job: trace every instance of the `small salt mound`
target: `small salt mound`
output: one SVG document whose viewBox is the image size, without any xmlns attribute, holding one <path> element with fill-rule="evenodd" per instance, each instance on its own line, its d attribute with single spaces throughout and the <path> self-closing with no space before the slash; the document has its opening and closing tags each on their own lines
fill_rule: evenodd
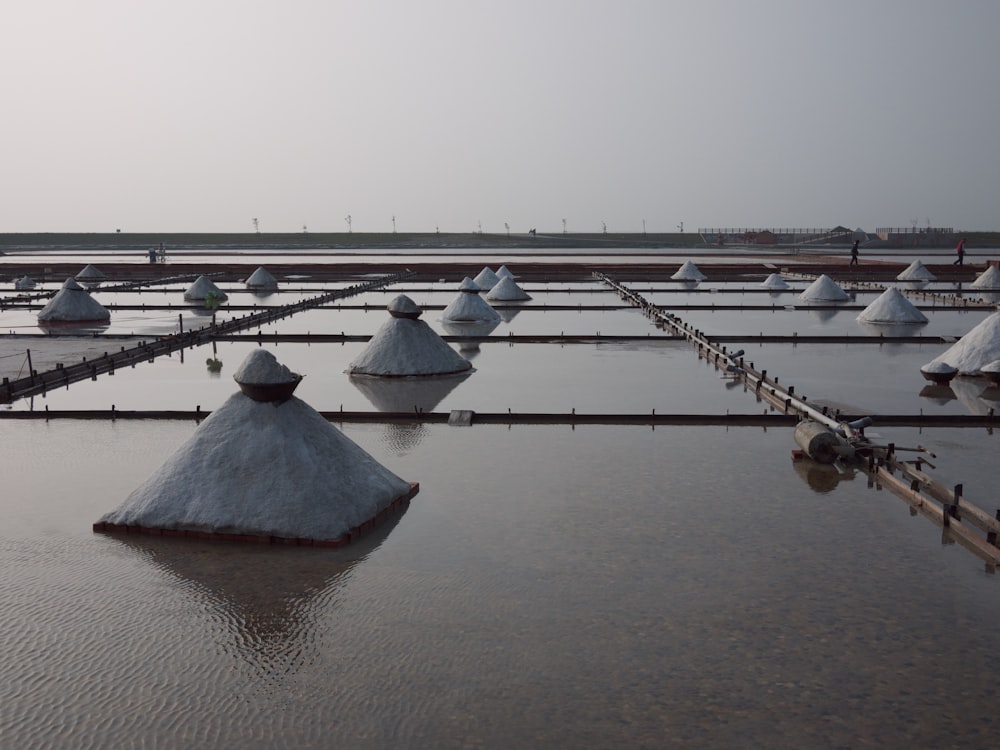
<svg viewBox="0 0 1000 750">
<path fill-rule="evenodd" d="M 707 278 L 699 269 L 693 261 L 688 260 L 670 277 L 674 280 L 680 280 L 701 281 Z"/>
<path fill-rule="evenodd" d="M 771 289 L 789 289 L 790 287 L 780 274 L 776 273 L 771 273 L 759 286 Z"/>
<path fill-rule="evenodd" d="M 105 274 L 92 265 L 89 264 L 76 275 L 75 279 L 82 281 L 99 281 L 106 278 Z"/>
<path fill-rule="evenodd" d="M 351 362 L 347 370 L 348 374 L 393 377 L 430 376 L 458 373 L 471 369 L 471 364 L 453 349 L 424 321 L 419 320 L 420 308 L 408 297 L 401 295 L 389 304 L 390 317 L 373 336 L 362 353 Z"/>
<path fill-rule="evenodd" d="M 895 287 L 889 287 L 857 316 L 857 320 L 870 323 L 887 324 L 921 324 L 929 322 L 927 317 L 921 312 Z"/>
<path fill-rule="evenodd" d="M 16 290 L 28 290 L 32 289 L 36 286 L 36 282 L 29 276 L 26 275 L 16 279 L 14 285 Z"/>
<path fill-rule="evenodd" d="M 931 281 L 936 280 L 936 276 L 919 260 L 914 260 L 907 268 L 897 275 L 896 279 L 906 281 Z"/>
<path fill-rule="evenodd" d="M 486 296 L 486 299 L 492 301 L 522 301 L 531 299 L 530 295 L 523 291 L 515 281 L 512 276 L 504 276 L 490 291 Z"/>
<path fill-rule="evenodd" d="M 251 289 L 277 289 L 277 281 L 275 277 L 262 266 L 257 268 L 251 276 L 247 278 L 245 285 Z"/>
<path fill-rule="evenodd" d="M 947 363 L 955 367 L 962 374 L 979 374 L 983 367 L 1000 358 L 1000 312 L 996 312 L 987 317 L 941 355 L 933 360 L 925 367 L 939 363 Z"/>
<path fill-rule="evenodd" d="M 509 270 L 506 265 L 502 265 L 497 271 L 496 274 L 498 278 L 502 279 L 505 277 L 515 279 L 516 275 Z"/>
<path fill-rule="evenodd" d="M 62 287 L 50 301 L 46 304 L 38 314 L 38 321 L 45 323 L 92 322 L 106 321 L 110 319 L 110 313 L 73 279 L 69 278 L 64 283 Z"/>
<path fill-rule="evenodd" d="M 232 377 L 239 383 L 264 385 L 271 384 L 291 383 L 298 378 L 285 366 L 279 363 L 274 355 L 270 351 L 257 347 L 244 360 Z"/>
<path fill-rule="evenodd" d="M 228 299 L 227 295 L 220 290 L 207 276 L 202 275 L 192 284 L 184 294 L 184 299 L 198 301 L 207 299 L 210 294 L 218 301 L 223 301 Z"/>
<path fill-rule="evenodd" d="M 995 266 L 991 266 L 983 273 L 970 285 L 972 288 L 990 290 L 1000 289 L 1000 268 Z"/>
<path fill-rule="evenodd" d="M 480 290 L 473 280 L 466 277 L 461 284 L 459 294 L 445 309 L 442 314 L 442 320 L 460 322 L 499 322 L 500 318 L 499 314 L 485 301 L 477 294 Z"/>
<path fill-rule="evenodd" d="M 476 285 L 482 290 L 489 290 L 498 283 L 499 279 L 498 275 L 492 271 L 489 267 L 484 267 L 476 276 L 473 280 Z"/>
<path fill-rule="evenodd" d="M 823 274 L 811 284 L 799 295 L 799 299 L 806 301 L 841 301 L 849 299 L 849 295 L 827 275 Z"/>
</svg>

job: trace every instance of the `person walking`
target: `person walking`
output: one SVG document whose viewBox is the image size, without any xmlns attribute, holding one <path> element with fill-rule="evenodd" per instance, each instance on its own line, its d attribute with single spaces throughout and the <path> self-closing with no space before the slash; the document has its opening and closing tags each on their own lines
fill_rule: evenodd
<svg viewBox="0 0 1000 750">
<path fill-rule="evenodd" d="M 855 240 L 852 246 L 851 251 L 851 255 L 850 266 L 854 266 L 858 265 L 859 261 L 859 240 Z"/>
<path fill-rule="evenodd" d="M 962 238 L 958 244 L 956 250 L 957 255 L 957 259 L 952 264 L 961 266 L 964 265 L 964 260 L 966 240 L 965 238 Z"/>
</svg>

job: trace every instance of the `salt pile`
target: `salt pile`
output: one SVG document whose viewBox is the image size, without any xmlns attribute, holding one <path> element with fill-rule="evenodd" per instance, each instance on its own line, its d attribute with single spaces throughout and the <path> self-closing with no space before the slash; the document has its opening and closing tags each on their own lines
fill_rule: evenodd
<svg viewBox="0 0 1000 750">
<path fill-rule="evenodd" d="M 1000 268 L 993 266 L 989 266 L 976 280 L 971 283 L 971 288 L 989 290 L 1000 289 Z"/>
<path fill-rule="evenodd" d="M 499 279 L 508 278 L 515 279 L 516 275 L 509 270 L 506 265 L 502 265 L 497 271 L 496 274 Z"/>
<path fill-rule="evenodd" d="M 104 280 L 106 277 L 104 273 L 92 265 L 88 264 L 75 277 L 76 280 L 81 281 L 91 282 Z"/>
<path fill-rule="evenodd" d="M 302 400 L 293 396 L 281 403 L 256 400 L 238 391 L 198 426 L 193 435 L 118 508 L 104 516 L 94 527 L 96 531 L 128 531 L 243 539 L 249 541 L 299 540 L 307 544 L 345 544 L 413 495 L 418 489 L 389 471 Z M 255 349 L 237 372 L 249 378 L 281 380 L 291 375 L 266 349 Z"/>
<path fill-rule="evenodd" d="M 914 260 L 907 268 L 897 275 L 896 279 L 904 281 L 931 281 L 936 280 L 936 276 L 919 260 Z"/>
<path fill-rule="evenodd" d="M 799 299 L 806 301 L 841 301 L 849 299 L 849 295 L 827 275 L 823 274 L 813 282 L 799 295 Z"/>
<path fill-rule="evenodd" d="M 676 280 L 701 281 L 707 278 L 699 269 L 694 262 L 689 260 L 684 262 L 680 268 L 669 278 Z"/>
<path fill-rule="evenodd" d="M 504 276 L 489 292 L 486 296 L 486 299 L 492 301 L 521 301 L 530 300 L 531 298 L 514 280 L 512 276 Z"/>
<path fill-rule="evenodd" d="M 885 324 L 923 324 L 928 322 L 927 317 L 921 312 L 895 287 L 889 287 L 857 316 L 857 320 L 870 323 Z"/>
<path fill-rule="evenodd" d="M 207 299 L 211 295 L 216 301 L 223 301 L 227 299 L 227 295 L 220 290 L 207 276 L 202 275 L 192 284 L 184 294 L 185 300 L 198 301 Z"/>
<path fill-rule="evenodd" d="M 473 279 L 474 283 L 482 290 L 489 290 L 498 283 L 499 279 L 498 275 L 493 270 L 488 267 L 484 267 Z"/>
<path fill-rule="evenodd" d="M 29 276 L 26 275 L 15 279 L 14 285 L 15 289 L 20 291 L 33 289 L 37 283 Z"/>
<path fill-rule="evenodd" d="M 460 286 L 460 293 L 445 309 L 442 314 L 442 319 L 446 321 L 459 322 L 499 322 L 500 316 L 489 304 L 479 297 L 480 287 L 471 279 L 466 277 Z"/>
<path fill-rule="evenodd" d="M 1000 312 L 995 312 L 983 320 L 941 355 L 920 369 L 923 373 L 929 366 L 945 363 L 958 369 L 961 374 L 972 375 L 980 374 L 983 367 L 1000 358 Z"/>
<path fill-rule="evenodd" d="M 790 287 L 780 274 L 776 273 L 771 273 L 759 286 L 775 290 L 789 289 Z"/>
<path fill-rule="evenodd" d="M 364 375 L 390 377 L 431 376 L 458 373 L 472 369 L 471 363 L 448 345 L 426 322 L 419 320 L 422 310 L 407 296 L 399 295 L 388 306 L 390 317 L 373 336 L 364 350 L 348 366 L 347 372 L 352 375 Z"/>
<path fill-rule="evenodd" d="M 246 279 L 245 284 L 248 289 L 272 290 L 277 289 L 278 284 L 276 278 L 262 266 L 257 268 L 251 276 Z"/>
<path fill-rule="evenodd" d="M 85 322 L 99 322 L 110 320 L 110 312 L 91 297 L 90 293 L 73 279 L 69 277 L 64 283 L 62 287 L 50 301 L 46 304 L 38 314 L 38 321 L 46 323 Z"/>
</svg>

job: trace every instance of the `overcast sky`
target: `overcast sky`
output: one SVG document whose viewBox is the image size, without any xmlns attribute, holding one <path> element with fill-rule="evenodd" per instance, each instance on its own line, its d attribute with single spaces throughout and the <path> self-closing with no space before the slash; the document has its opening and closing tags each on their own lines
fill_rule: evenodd
<svg viewBox="0 0 1000 750">
<path fill-rule="evenodd" d="M 335 231 L 374 231 L 397 231 L 487 232 L 560 231 L 583 232 L 660 231 L 722 226 L 789 227 L 945 225 L 967 230 L 1000 230 L 1000 44 L 1000 2 L 993 0 L 302 0 L 40 0 L 6 4 L 0 29 L 0 231 L 246 232 L 256 216 L 262 232 Z"/>
</svg>

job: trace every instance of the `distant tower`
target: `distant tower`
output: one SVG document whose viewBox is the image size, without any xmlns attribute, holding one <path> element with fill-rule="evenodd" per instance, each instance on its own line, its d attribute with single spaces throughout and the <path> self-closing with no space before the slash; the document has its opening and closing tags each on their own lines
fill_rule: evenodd
<svg viewBox="0 0 1000 750">
<path fill-rule="evenodd" d="M 563 232 L 564 236 L 567 232 L 567 221 L 564 217 L 562 220 Z"/>
<path fill-rule="evenodd" d="M 396 232 L 396 218 L 393 214 L 392 219 L 392 225 L 393 229 L 392 230 L 394 235 Z"/>
<path fill-rule="evenodd" d="M 677 226 L 679 232 L 682 233 L 684 232 L 684 224 L 682 220 Z"/>
<path fill-rule="evenodd" d="M 345 218 L 345 220 L 348 226 L 348 229 L 349 233 L 352 233 L 352 218 L 350 214 L 348 214 Z"/>
<path fill-rule="evenodd" d="M 508 222 L 504 222 L 504 226 L 508 237 L 510 236 L 510 229 L 509 224 Z"/>
<path fill-rule="evenodd" d="M 260 233 L 259 224 L 259 220 L 255 216 L 252 220 L 252 223 L 254 228 L 254 232 L 259 235 Z"/>
</svg>

